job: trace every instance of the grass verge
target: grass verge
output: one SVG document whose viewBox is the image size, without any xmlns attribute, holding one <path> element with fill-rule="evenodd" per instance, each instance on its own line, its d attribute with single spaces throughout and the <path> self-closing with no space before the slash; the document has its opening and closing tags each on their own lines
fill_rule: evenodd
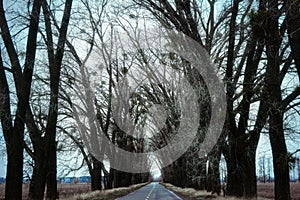
<svg viewBox="0 0 300 200">
<path fill-rule="evenodd" d="M 148 184 L 149 183 L 141 183 L 143 184 L 138 184 L 127 187 L 124 187 L 112 189 L 107 190 L 90 192 L 85 194 L 76 195 L 68 198 L 64 198 L 63 200 L 113 200 L 117 198 L 128 194 Z"/>
</svg>

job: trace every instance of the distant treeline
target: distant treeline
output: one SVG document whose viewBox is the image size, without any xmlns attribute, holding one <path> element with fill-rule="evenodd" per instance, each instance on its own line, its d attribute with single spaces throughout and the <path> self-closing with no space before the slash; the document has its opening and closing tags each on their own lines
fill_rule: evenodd
<svg viewBox="0 0 300 200">
<path fill-rule="evenodd" d="M 61 177 L 57 178 L 57 183 L 65 183 L 69 184 L 78 183 L 91 183 L 91 177 L 89 176 L 83 176 L 79 177 Z M 6 182 L 6 178 L 2 177 L 0 177 L 0 184 L 4 184 Z M 26 183 L 30 181 L 28 179 L 24 179 L 23 182 Z M 102 177 L 102 182 L 104 182 L 105 178 L 106 177 Z"/>
</svg>

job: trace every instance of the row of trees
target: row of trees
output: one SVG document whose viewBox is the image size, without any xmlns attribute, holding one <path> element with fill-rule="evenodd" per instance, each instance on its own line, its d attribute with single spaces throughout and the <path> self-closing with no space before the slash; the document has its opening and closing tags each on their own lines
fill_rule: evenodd
<svg viewBox="0 0 300 200">
<path fill-rule="evenodd" d="M 219 9 L 216 1 L 159 1 L 146 0 L 135 2 L 147 10 L 166 27 L 173 28 L 184 33 L 192 38 L 205 48 L 221 71 L 226 85 L 227 103 L 227 115 L 223 133 L 217 146 L 213 151 L 213 157 L 219 160 L 221 152 L 225 157 L 228 171 L 227 184 L 227 191 L 229 195 L 249 197 L 256 197 L 256 183 L 255 156 L 260 133 L 267 128 L 271 142 L 275 180 L 275 199 L 289 199 L 289 165 L 290 159 L 285 142 L 284 129 L 284 120 L 299 104 L 297 98 L 300 92 L 297 80 L 287 87 L 287 83 L 294 79 L 299 80 L 299 54 L 298 50 L 299 34 L 299 1 L 235 1 L 222 4 L 223 9 Z M 220 13 L 216 16 L 216 8 Z M 209 163 L 215 163 L 212 159 Z"/>
<path fill-rule="evenodd" d="M 17 1 L 5 6 L 1 1 L 1 22 L 2 38 L 4 42 L 1 63 L 1 110 L 1 125 L 6 143 L 7 157 L 7 171 L 5 195 L 6 199 L 22 199 L 23 172 L 24 158 L 30 157 L 29 163 L 30 185 L 28 199 L 43 199 L 46 187 L 46 195 L 48 199 L 58 199 L 57 186 L 57 153 L 67 151 L 74 151 L 74 144 L 82 156 L 84 165 L 88 168 L 92 181 L 92 190 L 97 190 L 128 186 L 134 183 L 144 182 L 148 180 L 149 173 L 133 174 L 120 171 L 111 168 L 107 171 L 103 163 L 96 159 L 94 155 L 88 152 L 80 136 L 88 129 L 88 133 L 95 126 L 100 127 L 101 131 L 108 137 L 111 142 L 129 151 L 144 152 L 143 141 L 128 136 L 112 121 L 111 112 L 112 85 L 118 82 L 118 77 L 121 71 L 109 53 L 111 49 L 105 49 L 105 42 L 103 26 L 108 18 L 107 8 L 107 0 L 90 5 L 88 1 L 78 1 L 72 6 L 72 0 L 63 3 L 39 1 L 29 2 L 27 6 L 28 10 L 17 10 L 25 4 Z M 72 101 L 71 90 L 81 94 L 80 99 L 87 104 L 91 99 L 88 93 L 82 93 L 86 88 L 77 88 L 75 82 L 78 72 L 83 78 L 86 74 L 85 62 L 94 47 L 101 50 L 103 58 L 107 61 L 104 65 L 104 82 L 99 84 L 106 85 L 101 89 L 99 100 L 95 99 L 96 108 L 95 113 L 98 120 L 85 124 L 80 122 L 82 116 L 77 115 L 82 111 L 76 110 L 76 106 Z M 88 118 L 92 117 L 91 113 L 83 113 Z M 105 176 L 106 182 L 102 185 L 102 176 Z M 82 47 L 90 49 L 86 52 L 82 52 Z M 18 27 L 14 30 L 14 23 L 18 23 Z M 27 157 L 22 157 L 25 149 Z M 72 31 L 67 32 L 71 25 Z M 25 42 L 25 51 L 22 46 Z M 90 87 L 88 84 L 83 87 Z M 108 84 L 107 89 L 105 80 Z"/>
<path fill-rule="evenodd" d="M 22 192 L 24 149 L 32 161 L 32 175 L 30 181 L 29 199 L 43 199 L 46 187 L 48 199 L 57 199 L 57 153 L 68 148 L 68 143 L 75 144 L 69 146 L 71 150 L 77 149 L 83 157 L 82 166 L 87 166 L 92 179 L 92 190 L 124 186 L 148 180 L 148 174 L 132 174 L 111 168 L 107 170 L 104 163 L 96 159 L 97 155 L 88 151 L 83 135 L 102 134 L 113 144 L 130 152 L 138 153 L 157 150 L 166 146 L 179 129 L 182 112 L 177 95 L 181 95 L 180 90 L 171 91 L 170 86 L 176 84 L 177 78 L 185 76 L 195 91 L 201 111 L 196 139 L 184 155 L 170 165 L 162 169 L 164 180 L 183 187 L 187 186 L 216 192 L 220 191 L 220 178 L 219 167 L 221 155 L 224 155 L 227 167 L 227 194 L 240 197 L 256 197 L 257 187 L 255 155 L 261 131 L 267 131 L 271 142 L 275 180 L 275 199 L 290 199 L 289 178 L 289 165 L 293 157 L 288 153 L 285 141 L 285 129 L 292 128 L 286 122 L 298 113 L 300 89 L 299 85 L 300 75 L 300 16 L 299 11 L 300 1 L 277 1 L 273 0 L 220 2 L 213 0 L 202 1 L 192 0 L 135 0 L 112 5 L 107 1 L 59 1 L 33 0 L 25 4 L 21 1 L 7 2 L 1 1 L 0 8 L 1 47 L 0 64 L 0 118 L 7 149 L 7 178 L 5 194 L 7 199 L 21 199 Z M 193 39 L 207 51 L 216 67 L 226 86 L 226 118 L 224 128 L 218 142 L 206 157 L 199 159 L 198 152 L 206 134 L 212 114 L 210 95 L 205 82 L 195 67 L 185 59 L 168 52 L 141 49 L 135 38 L 139 36 L 138 29 L 150 26 L 158 29 L 162 26 L 185 34 Z M 133 82 L 138 74 L 144 74 L 150 79 L 148 83 L 140 85 L 130 99 L 127 110 L 122 107 L 113 107 L 113 95 L 124 95 L 130 89 L 130 84 L 124 86 L 122 91 L 118 86 L 126 75 Z M 148 134 L 133 136 L 126 131 L 135 129 L 125 126 L 129 116 L 138 126 L 155 126 L 148 130 Z M 162 104 L 166 113 L 164 125 L 154 120 L 156 115 L 147 118 L 153 104 Z M 105 144 L 98 145 L 101 155 L 108 163 L 113 161 L 110 153 L 103 151 Z M 172 77 L 171 70 L 177 71 L 173 82 L 162 82 L 165 76 Z M 137 45 L 124 52 L 116 52 L 130 42 Z M 126 34 L 130 40 L 122 41 L 116 33 Z M 158 64 L 159 70 L 151 71 L 150 64 Z M 97 63 L 90 63 L 94 52 L 96 52 Z M 106 177 L 107 182 L 101 186 L 101 175 Z M 121 119 L 112 112 L 115 108 Z M 91 136 L 90 140 L 98 140 Z"/>
<path fill-rule="evenodd" d="M 264 183 L 269 182 L 273 182 L 274 178 L 273 179 L 273 175 L 272 158 L 270 157 L 263 156 L 258 158 L 258 164 L 257 162 L 258 170 L 258 176 L 257 174 L 258 180 L 259 182 L 263 182 Z M 296 156 L 292 158 L 290 164 L 289 162 L 290 173 L 290 177 L 291 181 L 300 181 L 300 161 L 299 157 Z"/>
<path fill-rule="evenodd" d="M 25 146 L 34 162 L 29 198 L 36 199 L 41 199 L 44 195 L 45 186 L 47 182 L 47 196 L 53 199 L 56 195 L 56 127 L 58 119 L 58 106 L 59 86 L 61 71 L 62 61 L 65 49 L 65 44 L 71 12 L 72 0 L 65 3 L 61 22 L 61 26 L 58 27 L 57 42 L 54 42 L 53 27 L 51 24 L 51 12 L 46 1 L 34 1 L 28 3 L 28 15 L 21 15 L 27 13 L 19 13 L 19 18 L 29 16 L 28 20 L 29 24 L 22 22 L 28 32 L 21 35 L 27 39 L 24 49 L 16 45 L 16 38 L 21 36 L 13 31 L 5 12 L 11 12 L 4 5 L 2 0 L 0 5 L 1 13 L 0 21 L 1 26 L 2 38 L 5 48 L 5 53 L 1 52 L 1 98 L 1 120 L 2 128 L 6 143 L 7 157 L 7 171 L 5 195 L 6 199 L 22 199 L 23 169 L 23 151 Z M 48 102 L 48 113 L 43 127 L 39 127 L 38 121 L 35 118 L 31 101 L 31 88 L 38 52 L 42 36 L 44 36 L 43 41 L 45 45 L 43 50 L 47 56 L 48 63 L 43 63 L 49 67 L 48 80 L 49 95 Z M 25 124 L 31 141 L 31 148 L 25 145 L 24 138 Z M 14 99 L 17 105 L 12 105 L 11 97 L 11 93 L 15 93 Z M 43 11 L 44 25 L 41 27 L 41 16 Z M 20 57 L 20 50 L 25 57 Z M 9 81 L 8 77 L 12 78 L 13 82 Z M 39 34 L 43 28 L 43 34 Z M 19 2 L 14 2 L 19 6 Z M 14 88 L 10 87 L 13 83 Z M 15 110 L 14 114 L 11 109 Z M 10 75 L 6 75 L 9 71 Z M 5 56 L 4 60 L 2 56 Z"/>
</svg>

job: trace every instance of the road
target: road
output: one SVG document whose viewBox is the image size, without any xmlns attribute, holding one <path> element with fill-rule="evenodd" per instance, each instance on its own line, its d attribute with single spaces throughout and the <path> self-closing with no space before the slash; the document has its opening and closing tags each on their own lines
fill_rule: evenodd
<svg viewBox="0 0 300 200">
<path fill-rule="evenodd" d="M 119 198 L 116 200 L 183 200 L 171 191 L 167 189 L 158 183 L 157 182 L 153 182 L 149 184 L 127 195 Z"/>
</svg>

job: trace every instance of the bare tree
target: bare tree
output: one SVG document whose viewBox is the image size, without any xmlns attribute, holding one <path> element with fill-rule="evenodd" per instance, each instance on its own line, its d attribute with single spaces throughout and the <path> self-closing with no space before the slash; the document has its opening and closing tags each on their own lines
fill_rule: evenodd
<svg viewBox="0 0 300 200">
<path fill-rule="evenodd" d="M 265 90 L 267 90 L 267 95 L 268 99 L 265 100 L 269 108 L 268 112 L 269 114 L 269 136 L 272 148 L 274 172 L 275 178 L 275 199 L 290 199 L 289 174 L 289 156 L 285 142 L 283 122 L 284 112 L 286 111 L 286 107 L 295 99 L 299 96 L 300 89 L 298 87 L 285 98 L 282 98 L 281 86 L 282 82 L 280 79 L 280 65 L 281 59 L 280 48 L 283 42 L 282 35 L 284 28 L 279 29 L 279 18 L 281 14 L 278 7 L 279 7 L 280 3 L 279 1 L 273 1 L 269 2 L 263 1 L 265 7 L 266 25 L 266 50 L 267 56 L 266 81 Z M 295 60 L 298 58 L 294 56 Z"/>
<path fill-rule="evenodd" d="M 264 184 L 266 181 L 266 171 L 265 160 L 265 156 L 263 156 L 259 158 L 259 181 L 262 181 Z"/>
<path fill-rule="evenodd" d="M 256 195 L 255 153 L 260 131 L 264 124 L 265 117 L 258 117 L 256 126 L 250 134 L 248 134 L 247 125 L 249 118 L 249 111 L 251 103 L 250 99 L 254 96 L 255 78 L 263 48 L 259 43 L 255 37 L 247 38 L 248 31 L 246 27 L 250 21 L 246 17 L 249 12 L 252 5 L 252 1 L 243 5 L 238 1 L 234 1 L 232 5 L 226 5 L 216 20 L 214 14 L 216 6 L 214 1 L 209 1 L 203 3 L 196 1 L 178 1 L 174 2 L 170 1 L 151 1 L 146 0 L 135 2 L 148 10 L 167 27 L 174 28 L 182 32 L 191 37 L 211 53 L 216 62 L 221 66 L 224 71 L 227 91 L 227 119 L 224 132 L 218 143 L 221 147 L 214 150 L 222 150 L 226 158 L 229 176 L 228 177 L 228 194 L 239 196 L 251 196 Z M 247 142 L 247 145 L 236 142 L 247 136 L 251 136 Z M 209 18 L 205 17 L 205 8 L 206 4 L 209 9 Z M 235 117 L 238 112 L 241 116 L 237 127 Z M 243 99 L 240 103 L 235 109 L 234 102 L 243 97 Z M 244 72 L 244 84 L 239 82 L 242 72 Z M 244 88 L 242 93 L 234 93 L 238 88 Z M 239 55 L 243 48 L 247 49 L 245 54 Z M 237 18 L 239 9 L 242 12 L 241 17 Z M 200 37 L 201 30 L 204 30 L 204 36 Z M 263 110 L 264 106 L 261 106 L 260 113 L 264 113 Z M 240 155 L 244 152 L 251 157 Z M 241 23 L 238 29 L 237 20 Z M 243 169 L 236 168 L 242 165 Z M 235 37 L 237 32 L 240 37 Z M 224 45 L 228 42 L 227 49 Z M 238 183 L 243 179 L 243 184 Z M 225 30 L 225 34 L 220 30 Z M 223 50 L 227 54 L 222 54 Z M 225 140 L 228 135 L 228 141 Z M 226 64 L 226 68 L 222 67 Z M 238 158 L 246 158 L 244 160 Z"/>
<path fill-rule="evenodd" d="M 35 162 L 31 187 L 40 187 L 32 192 L 30 198 L 39 199 L 43 198 L 47 173 L 48 171 L 48 180 L 55 180 L 48 182 L 48 197 L 53 200 L 56 195 L 56 153 L 55 140 L 57 117 L 57 94 L 61 64 L 64 50 L 64 45 L 71 8 L 71 1 L 67 2 L 64 16 L 63 17 L 63 24 L 60 30 L 56 53 L 54 53 L 54 44 L 52 38 L 52 33 L 50 19 L 46 1 L 34 1 L 32 5 L 28 4 L 32 9 L 30 16 L 30 22 L 27 40 L 25 66 L 22 71 L 21 64 L 22 56 L 17 54 L 11 34 L 6 20 L 5 11 L 3 7 L 3 3 L 1 0 L 1 22 L 2 38 L 6 47 L 7 52 L 11 61 L 11 68 L 7 67 L 13 73 L 18 101 L 17 110 L 14 125 L 11 123 L 5 124 L 4 128 L 6 133 L 8 157 L 8 165 L 6 191 L 7 199 L 20 199 L 22 194 L 23 155 L 24 141 L 24 123 L 26 122 L 33 144 L 33 151 L 25 145 L 27 151 L 33 158 Z M 47 124 L 45 137 L 43 137 L 35 123 L 31 109 L 29 96 L 31 92 L 31 85 L 33 74 L 36 58 L 36 53 L 38 49 L 37 40 L 39 30 L 40 18 L 40 12 L 43 6 L 44 11 L 46 36 L 44 37 L 47 45 L 50 68 L 50 81 L 51 95 L 52 99 L 47 120 Z M 2 113 L 2 119 L 8 122 L 12 119 L 9 106 L 9 98 L 6 97 L 5 113 Z M 3 79 L 0 80 L 7 81 L 3 67 L 2 73 Z M 9 91 L 8 85 L 3 82 L 2 87 Z M 41 170 L 43 174 L 36 174 L 36 170 Z M 52 146 L 54 149 L 52 149 L 53 154 L 50 153 Z M 11 159 L 14 159 L 13 164 L 11 164 Z M 44 35 L 40 31 L 42 38 Z M 12 133 L 7 133 L 8 129 Z M 49 162 L 48 158 L 52 158 Z"/>
<path fill-rule="evenodd" d="M 159 1 L 146 0 L 134 2 L 151 12 L 156 19 L 165 26 L 182 32 L 191 37 L 201 45 L 207 49 L 224 74 L 224 79 L 226 83 L 227 99 L 227 116 L 223 134 L 219 140 L 219 144 L 226 159 L 228 171 L 227 184 L 227 194 L 237 196 L 256 197 L 255 155 L 260 133 L 264 127 L 269 116 L 269 124 L 272 117 L 266 114 L 273 113 L 269 109 L 271 105 L 279 105 L 274 111 L 279 109 L 281 100 L 277 98 L 277 102 L 269 103 L 276 100 L 273 95 L 279 97 L 282 91 L 280 87 L 290 68 L 294 66 L 289 55 L 286 51 L 289 47 L 286 39 L 282 40 L 282 36 L 287 38 L 285 34 L 287 26 L 286 21 L 282 23 L 277 22 L 277 29 L 270 28 L 268 32 L 265 28 L 271 25 L 272 17 L 266 21 L 266 15 L 278 17 L 267 8 L 272 4 L 260 0 L 258 4 L 253 1 L 243 2 L 237 0 L 229 4 L 224 3 L 224 10 L 216 21 L 214 17 L 215 1 L 194 1 Z M 298 87 L 293 91 L 284 97 L 282 114 L 286 112 L 287 104 L 291 104 L 299 94 Z M 287 14 L 278 9 L 278 15 L 298 21 L 290 2 L 282 5 L 287 6 Z M 294 34 L 290 38 L 290 43 L 298 39 L 298 24 L 290 25 L 288 32 Z M 281 51 L 280 55 L 276 56 L 276 62 L 278 66 L 282 66 L 282 70 L 275 76 L 273 70 L 278 71 L 270 61 L 270 56 L 277 53 Z M 270 134 L 270 137 L 282 135 L 278 142 L 284 143 L 283 130 L 269 127 L 274 130 L 278 130 L 281 134 Z M 204 17 L 206 5 L 210 8 L 208 17 Z M 270 62 L 266 66 L 262 63 L 265 58 Z M 252 109 L 254 105 L 260 103 L 257 110 Z M 279 45 L 275 51 L 272 44 Z M 274 88 L 273 84 L 277 84 L 277 92 Z M 266 47 L 267 56 L 263 53 Z M 280 177 L 276 185 L 280 185 Z M 281 119 L 277 124 L 283 124 Z M 286 152 L 283 147 L 280 152 Z M 281 77 L 279 81 L 274 77 Z M 285 190 L 289 190 L 287 186 L 284 186 Z M 273 39 L 278 39 L 277 44 Z M 288 173 L 287 167 L 284 173 Z M 270 81 L 270 77 L 275 78 Z M 223 42 L 218 39 L 222 38 Z M 292 48 L 296 51 L 295 46 Z"/>
<path fill-rule="evenodd" d="M 4 67 L 3 61 L 1 58 L 1 70 L 0 68 L 1 78 L 0 84 L 1 90 L 1 107 L 0 107 L 2 127 L 6 142 L 7 156 L 7 170 L 5 194 L 5 199 L 22 199 L 23 168 L 23 143 L 26 111 L 29 105 L 29 100 L 34 63 L 36 54 L 37 40 L 39 18 L 41 7 L 41 1 L 34 1 L 32 7 L 29 23 L 29 31 L 27 37 L 26 55 L 24 68 L 22 69 L 19 57 L 14 44 L 12 35 L 9 29 L 5 13 L 5 9 L 3 5 L 3 0 L 0 3 L 0 10 L 1 14 L 0 19 L 0 25 L 2 33 L 2 39 L 4 42 L 10 61 L 10 67 Z M 17 109 L 15 114 L 14 123 L 12 117 L 10 105 L 10 89 L 7 81 L 5 69 L 13 73 L 14 80 L 18 99 Z"/>
</svg>

